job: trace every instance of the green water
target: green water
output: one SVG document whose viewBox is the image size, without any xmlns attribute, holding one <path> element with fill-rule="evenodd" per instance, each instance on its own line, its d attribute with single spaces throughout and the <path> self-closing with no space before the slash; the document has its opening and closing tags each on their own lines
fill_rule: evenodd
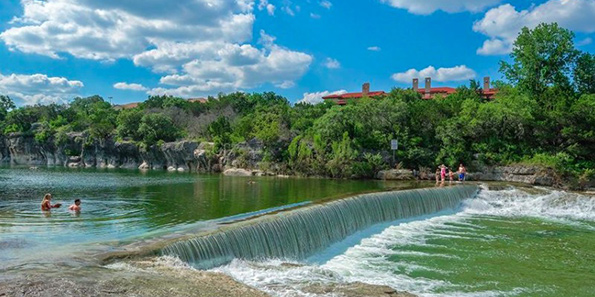
<svg viewBox="0 0 595 297">
<path fill-rule="evenodd" d="M 406 291 L 422 296 L 529 296 L 542 297 L 574 296 L 585 297 L 594 296 L 595 288 L 595 197 L 559 191 L 534 189 L 528 193 L 521 189 L 509 188 L 501 191 L 482 190 L 475 199 L 464 201 L 460 209 L 414 219 L 397 221 L 374 232 L 362 232 L 361 238 L 354 243 L 346 243 L 346 249 L 335 247 L 321 253 L 317 258 L 330 259 L 318 264 L 305 262 L 303 266 L 286 266 L 277 261 L 266 261 L 262 263 L 239 261 L 217 269 L 253 286 L 260 288 L 276 296 L 307 296 L 308 287 L 312 284 L 325 284 L 357 282 L 389 286 L 397 290 Z"/>
<path fill-rule="evenodd" d="M 585 226 L 567 224 L 532 218 L 517 218 L 477 216 L 464 221 L 474 226 L 475 231 L 471 232 L 454 223 L 448 224 L 430 231 L 423 245 L 412 244 L 392 247 L 396 254 L 387 258 L 401 268 L 397 271 L 415 279 L 425 278 L 440 282 L 447 282 L 451 285 L 437 289 L 434 293 L 471 292 L 504 292 L 517 296 L 593 296 L 595 283 L 595 238 L 594 233 L 595 224 L 590 223 Z M 410 270 L 406 268 L 418 265 L 424 268 Z M 437 257 L 427 256 L 432 255 L 446 255 L 449 257 Z"/>
<path fill-rule="evenodd" d="M 70 257 L 69 253 L 97 249 L 110 249 L 123 243 L 180 230 L 190 226 L 194 228 L 216 224 L 218 220 L 244 214 L 257 213 L 273 208 L 289 205 L 306 203 L 395 187 L 407 187 L 411 185 L 387 182 L 263 177 L 258 178 L 228 177 L 220 175 L 201 175 L 185 173 L 122 171 L 115 170 L 69 169 L 60 168 L 31 170 L 27 168 L 1 168 L 0 176 L 0 268 L 34 265 Z M 53 203 L 62 203 L 63 207 L 47 212 L 40 211 L 40 202 L 45 193 L 53 193 Z M 79 215 L 66 209 L 77 198 L 82 199 L 82 211 Z"/>
</svg>

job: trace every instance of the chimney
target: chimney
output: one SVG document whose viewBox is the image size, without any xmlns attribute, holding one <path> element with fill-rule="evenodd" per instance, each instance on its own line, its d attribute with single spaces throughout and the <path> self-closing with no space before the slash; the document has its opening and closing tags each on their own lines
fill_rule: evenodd
<svg viewBox="0 0 595 297">
<path fill-rule="evenodd" d="M 419 82 L 418 78 L 414 78 L 413 81 L 413 89 L 414 91 L 418 91 L 419 87 Z"/>
<path fill-rule="evenodd" d="M 428 99 L 431 97 L 431 77 L 427 77 L 426 79 L 425 77 L 425 98 Z"/>
<path fill-rule="evenodd" d="M 485 91 L 489 91 L 490 89 L 490 77 L 488 76 L 486 77 L 484 77 L 484 85 L 483 90 Z"/>
<path fill-rule="evenodd" d="M 363 96 L 367 96 L 369 94 L 370 90 L 370 84 L 368 83 L 364 83 L 362 87 L 362 94 Z"/>
</svg>

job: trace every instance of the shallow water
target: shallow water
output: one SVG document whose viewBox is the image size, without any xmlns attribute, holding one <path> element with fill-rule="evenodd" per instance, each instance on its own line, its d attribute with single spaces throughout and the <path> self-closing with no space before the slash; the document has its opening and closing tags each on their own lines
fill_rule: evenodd
<svg viewBox="0 0 595 297">
<path fill-rule="evenodd" d="M 206 227 L 224 221 L 243 218 L 260 213 L 363 192 L 379 190 L 407 185 L 387 182 L 262 177 L 258 178 L 227 177 L 219 175 L 201 175 L 185 173 L 150 172 L 107 170 L 47 168 L 32 170 L 25 168 L 0 168 L 0 269 L 14 269 L 32 267 L 42 264 L 60 264 L 74 265 L 88 256 L 83 252 L 111 250 L 122 244 L 190 228 Z M 47 212 L 40 211 L 40 202 L 46 191 L 54 195 L 52 203 L 62 203 L 63 207 Z M 82 212 L 78 214 L 68 211 L 68 207 L 77 197 L 82 200 Z"/>
<path fill-rule="evenodd" d="M 310 296 L 308 289 L 312 284 L 324 284 L 358 282 L 389 286 L 423 296 L 593 296 L 595 278 L 595 198 L 569 193 L 545 190 L 538 194 L 530 194 L 517 189 L 512 188 L 502 191 L 483 190 L 477 199 L 465 201 L 459 210 L 406 221 L 399 221 L 360 233 L 360 238 L 344 240 L 344 248 L 339 244 L 305 262 L 288 265 L 279 260 L 261 262 L 235 261 L 228 265 L 213 269 L 230 275 L 247 284 L 264 290 L 276 296 Z"/>
</svg>

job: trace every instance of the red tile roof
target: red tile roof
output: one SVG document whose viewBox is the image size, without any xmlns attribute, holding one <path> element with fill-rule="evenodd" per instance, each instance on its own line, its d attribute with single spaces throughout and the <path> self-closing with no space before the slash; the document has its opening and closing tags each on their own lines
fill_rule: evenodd
<svg viewBox="0 0 595 297">
<path fill-rule="evenodd" d="M 364 95 L 361 91 L 356 93 L 335 94 L 334 94 L 323 97 L 323 99 L 356 99 L 364 97 Z M 376 91 L 374 92 L 370 92 L 366 95 L 369 97 L 384 96 L 386 93 L 383 91 Z"/>
</svg>

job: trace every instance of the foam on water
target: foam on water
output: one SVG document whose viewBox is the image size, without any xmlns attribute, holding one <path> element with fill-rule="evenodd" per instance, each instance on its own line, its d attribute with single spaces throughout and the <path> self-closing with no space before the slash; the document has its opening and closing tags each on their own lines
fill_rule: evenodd
<svg viewBox="0 0 595 297">
<path fill-rule="evenodd" d="M 410 221 L 396 221 L 381 232 L 363 239 L 359 243 L 321 265 L 298 263 L 289 265 L 281 260 L 271 260 L 260 262 L 236 260 L 227 265 L 212 270 L 225 273 L 244 283 L 263 290 L 275 296 L 333 296 L 308 294 L 307 286 L 314 284 L 330 284 L 360 282 L 377 285 L 386 285 L 401 291 L 406 291 L 423 296 L 516 296 L 520 294 L 538 294 L 544 288 L 518 287 L 502 291 L 473 289 L 473 285 L 454 284 L 446 280 L 451 272 L 434 268 L 402 259 L 398 261 L 388 261 L 391 257 L 407 255 L 423 258 L 456 257 L 452 255 L 407 251 L 406 247 L 413 245 L 440 248 L 451 248 L 439 243 L 427 243 L 437 238 L 463 238 L 477 240 L 490 240 L 489 235 L 478 236 L 477 232 L 483 231 L 487 227 L 474 224 L 474 218 L 501 220 L 520 218 L 536 218 L 571 224 L 577 224 L 592 228 L 595 220 L 595 198 L 572 193 L 557 191 L 546 191 L 540 194 L 530 194 L 514 187 L 503 191 L 492 191 L 485 189 L 476 198 L 464 201 L 462 207 L 458 212 Z M 442 278 L 411 277 L 407 274 L 418 271 L 430 271 Z"/>
</svg>

